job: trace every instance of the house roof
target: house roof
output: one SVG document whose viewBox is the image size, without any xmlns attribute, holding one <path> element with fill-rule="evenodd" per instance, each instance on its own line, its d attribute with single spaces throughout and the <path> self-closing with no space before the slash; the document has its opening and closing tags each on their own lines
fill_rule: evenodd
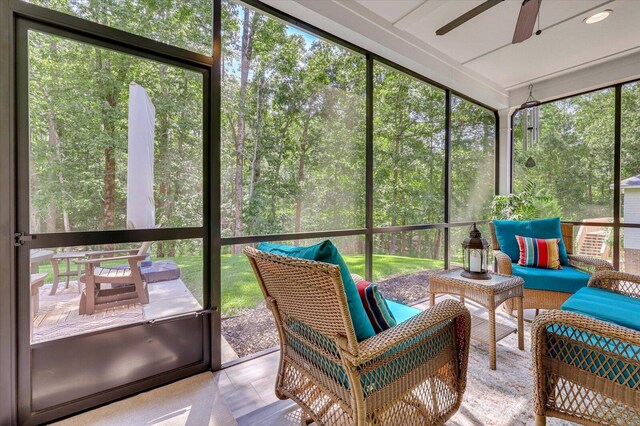
<svg viewBox="0 0 640 426">
<path fill-rule="evenodd" d="M 621 188 L 635 188 L 640 187 L 640 174 L 635 176 L 625 179 L 621 181 Z"/>
</svg>

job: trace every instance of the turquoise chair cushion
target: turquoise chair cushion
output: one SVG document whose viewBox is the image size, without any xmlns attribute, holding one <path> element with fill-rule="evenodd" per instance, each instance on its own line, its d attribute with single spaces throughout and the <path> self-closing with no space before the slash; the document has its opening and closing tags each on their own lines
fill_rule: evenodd
<svg viewBox="0 0 640 426">
<path fill-rule="evenodd" d="M 397 324 L 399 324 L 406 321 L 412 317 L 422 312 L 420 309 L 409 306 L 396 302 L 390 300 L 386 300 L 389 309 L 396 320 Z"/>
<path fill-rule="evenodd" d="M 361 300 L 355 283 L 352 278 L 347 266 L 335 245 L 328 239 L 317 244 L 309 246 L 291 246 L 279 244 L 267 243 L 260 243 L 256 249 L 273 254 L 312 260 L 337 265 L 339 266 L 350 313 L 355 333 L 359 342 L 375 335 L 375 331 L 366 313 Z"/>
<path fill-rule="evenodd" d="M 520 277 L 524 279 L 524 289 L 530 289 L 543 290 L 567 293 L 574 293 L 587 285 L 591 275 L 569 266 L 563 266 L 560 270 L 526 267 L 513 263 L 512 266 L 512 274 Z"/>
<path fill-rule="evenodd" d="M 559 217 L 525 221 L 515 221 L 495 220 L 493 221 L 496 237 L 500 246 L 500 250 L 509 256 L 513 262 L 518 262 L 519 258 L 519 247 L 515 235 L 526 237 L 547 239 L 554 238 L 559 238 L 559 256 L 561 265 L 568 265 L 569 261 L 567 251 L 563 241 Z"/>
<path fill-rule="evenodd" d="M 547 330 L 550 334 L 547 339 L 548 356 L 559 359 L 563 362 L 571 364 L 578 368 L 608 379 L 637 390 L 640 383 L 640 347 L 610 338 L 604 338 L 592 332 L 562 325 L 555 324 L 549 326 Z M 598 354 L 591 351 L 589 347 L 597 348 L 605 352 L 605 354 Z"/>
<path fill-rule="evenodd" d="M 581 369 L 590 371 L 598 376 L 614 380 L 623 385 L 636 389 L 640 383 L 640 375 L 638 369 L 640 362 L 640 348 L 611 338 L 605 338 L 589 331 L 574 328 L 556 324 L 548 327 L 548 332 L 552 333 L 548 340 L 549 357 L 561 359 L 565 362 L 570 359 L 571 364 Z M 561 306 L 562 310 L 576 313 L 636 330 L 640 330 L 640 300 L 628 296 L 602 289 L 585 287 L 579 290 L 573 295 Z M 589 346 L 601 349 L 610 355 L 597 355 L 582 346 L 586 343 Z"/>
<path fill-rule="evenodd" d="M 561 309 L 567 311 L 578 313 L 597 319 L 615 324 L 638 331 L 640 331 L 640 299 L 602 289 L 586 287 L 581 289 L 562 304 Z"/>
</svg>

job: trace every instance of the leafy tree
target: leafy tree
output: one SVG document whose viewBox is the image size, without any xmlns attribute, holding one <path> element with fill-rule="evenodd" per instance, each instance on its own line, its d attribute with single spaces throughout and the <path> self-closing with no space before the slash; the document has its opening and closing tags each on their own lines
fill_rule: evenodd
<svg viewBox="0 0 640 426">
<path fill-rule="evenodd" d="M 519 113 L 514 120 L 514 190 L 519 191 L 530 181 L 538 188 L 544 188 L 549 196 L 557 200 L 561 209 L 561 217 L 566 220 L 581 220 L 585 218 L 596 218 L 611 217 L 613 206 L 613 181 L 614 95 L 613 90 L 608 89 L 540 105 L 540 134 L 538 144 L 524 151 L 522 143 L 522 117 Z M 535 167 L 526 167 L 525 163 L 530 156 L 535 162 Z"/>
<path fill-rule="evenodd" d="M 534 181 L 528 181 L 519 192 L 503 195 L 496 195 L 491 204 L 491 215 L 492 219 L 520 220 L 529 220 L 537 218 L 559 216 L 560 208 L 556 199 L 536 189 L 536 185 Z"/>
</svg>

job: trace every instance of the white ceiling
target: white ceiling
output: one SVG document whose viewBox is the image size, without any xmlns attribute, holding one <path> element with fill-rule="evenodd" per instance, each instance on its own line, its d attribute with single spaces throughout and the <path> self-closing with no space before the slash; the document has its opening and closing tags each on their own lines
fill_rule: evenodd
<svg viewBox="0 0 640 426">
<path fill-rule="evenodd" d="M 261 0 L 266 3 L 422 74 L 499 109 L 512 106 L 514 96 L 519 99 L 529 83 L 534 82 L 542 91 L 561 90 L 551 82 L 563 81 L 590 72 L 592 81 L 584 81 L 583 88 L 608 84 L 607 74 L 616 74 L 617 81 L 624 81 L 626 72 L 630 78 L 640 75 L 640 0 L 542 0 L 540 15 L 542 34 L 515 45 L 510 44 L 522 0 L 506 0 L 443 36 L 436 36 L 435 31 L 453 19 L 485 1 L 483 0 Z M 613 9 L 613 15 L 599 23 L 588 25 L 583 22 L 584 18 L 605 9 Z M 571 90 L 579 90 L 582 84 L 573 84 Z M 625 63 L 624 67 L 616 66 L 617 61 Z M 597 73 L 589 71 L 599 66 Z"/>
<path fill-rule="evenodd" d="M 632 53 L 640 48 L 640 0 L 543 0 L 540 9 L 540 26 L 542 34 L 531 38 L 520 44 L 510 44 L 522 0 L 506 0 L 481 14 L 443 36 L 436 36 L 434 31 L 450 21 L 485 1 L 483 0 L 356 0 L 357 4 L 364 7 L 406 35 L 422 41 L 448 56 L 459 66 L 477 73 L 507 90 L 564 73 L 600 61 Z M 583 22 L 584 18 L 604 9 L 613 9 L 614 13 L 607 19 L 599 23 L 588 25 Z"/>
</svg>

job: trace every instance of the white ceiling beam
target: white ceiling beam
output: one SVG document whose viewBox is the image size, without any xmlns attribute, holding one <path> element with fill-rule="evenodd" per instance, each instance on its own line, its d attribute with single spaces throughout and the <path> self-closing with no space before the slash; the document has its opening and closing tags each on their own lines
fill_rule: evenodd
<svg viewBox="0 0 640 426">
<path fill-rule="evenodd" d="M 533 95 L 539 102 L 569 96 L 583 92 L 600 88 L 631 80 L 640 79 L 640 51 L 614 60 L 592 65 L 583 69 L 538 82 L 534 82 Z M 516 107 L 523 103 L 528 96 L 528 89 L 526 85 L 510 91 L 510 105 Z"/>
<path fill-rule="evenodd" d="M 433 12 L 446 3 L 441 0 L 424 0 L 426 1 L 406 15 L 400 19 L 393 23 L 393 26 L 402 30 L 409 28 L 413 26 L 418 23 L 421 19 Z"/>
</svg>

